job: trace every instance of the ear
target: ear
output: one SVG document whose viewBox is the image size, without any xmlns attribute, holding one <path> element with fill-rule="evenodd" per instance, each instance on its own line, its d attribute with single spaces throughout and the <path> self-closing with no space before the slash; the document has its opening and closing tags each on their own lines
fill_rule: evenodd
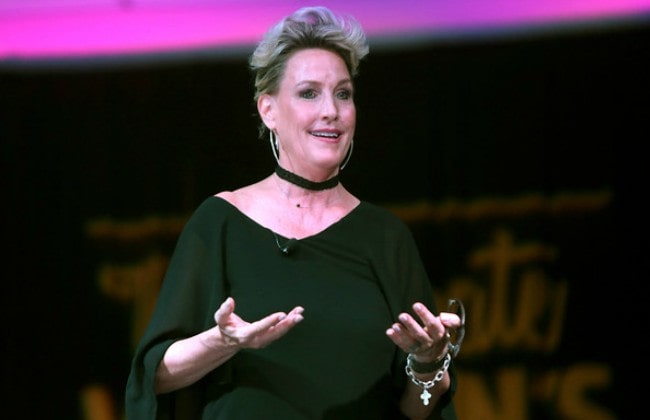
<svg viewBox="0 0 650 420">
<path fill-rule="evenodd" d="M 262 120 L 266 126 L 270 130 L 275 130 L 275 99 L 271 95 L 267 94 L 263 94 L 258 98 L 257 102 L 257 106 L 258 112 Z"/>
</svg>

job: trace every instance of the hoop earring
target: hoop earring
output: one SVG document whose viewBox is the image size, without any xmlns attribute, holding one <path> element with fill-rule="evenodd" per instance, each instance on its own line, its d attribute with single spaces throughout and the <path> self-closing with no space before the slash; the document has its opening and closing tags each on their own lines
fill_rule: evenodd
<svg viewBox="0 0 650 420">
<path fill-rule="evenodd" d="M 354 140 L 351 140 L 350 146 L 348 150 L 346 157 L 343 162 L 340 166 L 340 170 L 343 170 L 349 162 L 350 159 L 352 155 L 353 150 Z"/>
<path fill-rule="evenodd" d="M 271 148 L 276 161 L 279 165 L 279 148 L 277 138 L 272 130 L 269 130 L 269 139 Z"/>
</svg>

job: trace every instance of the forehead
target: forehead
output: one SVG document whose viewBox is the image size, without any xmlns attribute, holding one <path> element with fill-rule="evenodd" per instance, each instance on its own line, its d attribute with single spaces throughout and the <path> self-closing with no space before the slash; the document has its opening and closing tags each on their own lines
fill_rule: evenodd
<svg viewBox="0 0 650 420">
<path fill-rule="evenodd" d="M 296 51 L 291 55 L 287 61 L 283 79 L 290 81 L 298 82 L 302 80 L 312 80 L 316 81 L 326 79 L 337 82 L 350 79 L 350 75 L 344 60 L 337 54 L 331 51 L 323 49 L 311 48 Z"/>
</svg>

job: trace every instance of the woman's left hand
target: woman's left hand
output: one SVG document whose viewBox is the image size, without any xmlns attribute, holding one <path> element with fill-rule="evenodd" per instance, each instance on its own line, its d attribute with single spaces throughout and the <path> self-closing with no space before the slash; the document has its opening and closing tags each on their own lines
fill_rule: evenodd
<svg viewBox="0 0 650 420">
<path fill-rule="evenodd" d="M 427 363 L 438 360 L 445 356 L 448 350 L 449 336 L 446 329 L 456 329 L 461 327 L 461 320 L 459 316 L 453 313 L 441 312 L 439 316 L 435 316 L 427 307 L 419 302 L 415 302 L 412 309 L 419 319 L 418 321 L 408 313 L 401 313 L 394 324 L 386 330 L 386 335 L 405 352 L 413 354 L 419 362 Z"/>
</svg>

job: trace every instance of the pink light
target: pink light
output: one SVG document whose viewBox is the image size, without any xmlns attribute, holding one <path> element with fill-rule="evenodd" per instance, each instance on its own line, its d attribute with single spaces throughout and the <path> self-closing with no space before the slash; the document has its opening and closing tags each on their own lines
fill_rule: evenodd
<svg viewBox="0 0 650 420">
<path fill-rule="evenodd" d="M 166 7 L 134 7 L 127 9 L 107 6 L 60 11 L 0 14 L 0 62 L 7 59 L 51 58 L 144 53 L 246 45 L 257 42 L 266 28 L 295 8 L 295 1 L 228 2 L 218 5 L 206 2 L 184 2 L 169 0 Z M 334 10 L 355 15 L 364 26 L 370 36 L 405 35 L 412 33 L 438 33 L 545 23 L 561 23 L 581 20 L 631 16 L 650 13 L 650 0 L 496 0 L 484 1 L 460 0 L 348 1 L 339 0 L 321 2 Z"/>
<path fill-rule="evenodd" d="M 38 16 L 11 22 L 0 22 L 0 39 L 5 41 L 0 45 L 0 57 L 15 57 L 100 54 L 111 54 L 180 49 L 256 42 L 260 28 L 271 24 L 260 17 L 260 13 L 246 14 L 242 10 L 214 9 L 204 10 L 167 9 L 163 10 L 90 12 L 44 17 Z"/>
</svg>

